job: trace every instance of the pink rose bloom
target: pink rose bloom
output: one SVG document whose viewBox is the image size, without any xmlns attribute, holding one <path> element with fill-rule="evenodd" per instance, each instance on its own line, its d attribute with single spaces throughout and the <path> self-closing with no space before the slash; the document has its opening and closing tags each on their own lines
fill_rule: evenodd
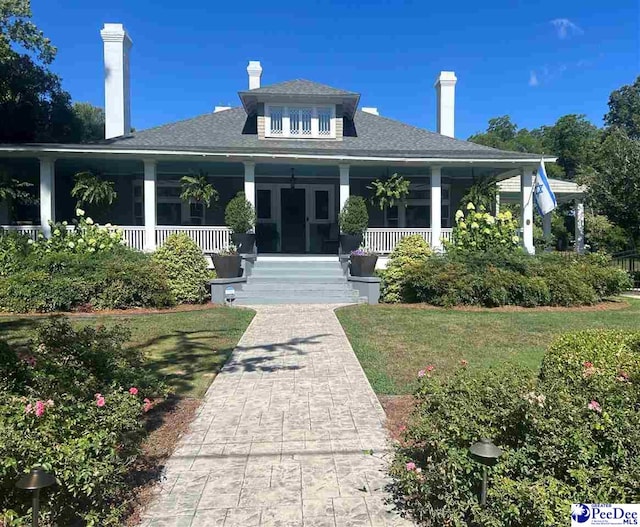
<svg viewBox="0 0 640 527">
<path fill-rule="evenodd" d="M 129 393 L 132 395 L 137 395 L 138 393 L 138 389 L 136 387 L 132 387 L 129 389 Z"/>
<path fill-rule="evenodd" d="M 45 403 L 42 401 L 38 400 L 36 403 L 35 409 L 35 413 L 37 417 L 41 417 L 44 414 L 45 410 Z"/>
<path fill-rule="evenodd" d="M 31 403 L 30 403 L 26 405 L 25 409 L 25 413 L 29 414 L 30 413 L 33 411 L 33 407 Z"/>
<path fill-rule="evenodd" d="M 48 401 L 47 399 L 46 406 L 49 407 L 53 407 L 54 405 L 54 401 L 50 399 Z"/>
<path fill-rule="evenodd" d="M 423 369 L 418 372 L 418 377 L 420 378 L 425 376 L 426 375 L 426 371 Z"/>
<path fill-rule="evenodd" d="M 103 396 L 99 393 L 95 393 L 97 394 L 94 394 L 94 397 L 97 399 L 102 397 Z"/>
<path fill-rule="evenodd" d="M 35 358 L 36 357 L 30 356 L 24 359 L 27 364 L 32 367 L 35 367 L 37 362 Z"/>
<path fill-rule="evenodd" d="M 593 363 L 589 361 L 585 361 L 583 364 L 584 368 L 591 368 L 593 367 Z"/>
<path fill-rule="evenodd" d="M 435 366 L 433 365 L 429 365 L 428 367 L 427 365 L 426 371 L 430 373 L 431 372 L 435 370 Z"/>
<path fill-rule="evenodd" d="M 104 397 L 101 396 L 97 398 L 96 403 L 98 407 L 102 407 L 105 406 L 105 401 Z"/>
<path fill-rule="evenodd" d="M 406 465 L 406 470 L 408 471 L 412 471 L 416 470 L 416 464 L 413 462 L 408 462 Z"/>
<path fill-rule="evenodd" d="M 598 413 L 602 413 L 602 409 L 600 405 L 597 401 L 593 400 L 588 404 L 588 408 Z"/>
</svg>

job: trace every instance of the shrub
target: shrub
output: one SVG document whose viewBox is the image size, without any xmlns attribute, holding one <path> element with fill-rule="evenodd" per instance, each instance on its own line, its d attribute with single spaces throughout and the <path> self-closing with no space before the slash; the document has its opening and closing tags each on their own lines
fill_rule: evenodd
<svg viewBox="0 0 640 527">
<path fill-rule="evenodd" d="M 517 229 L 517 222 L 512 216 L 510 210 L 493 216 L 483 209 L 477 211 L 472 203 L 468 203 L 466 215 L 461 209 L 457 211 L 455 217 L 455 224 L 452 231 L 452 237 L 450 242 L 445 242 L 445 247 L 448 252 L 468 252 L 487 251 L 503 253 L 513 251 L 519 247 L 520 241 Z"/>
<path fill-rule="evenodd" d="M 66 221 L 59 223 L 51 224 L 51 237 L 47 239 L 40 235 L 39 239 L 33 246 L 34 250 L 39 254 L 55 252 L 78 253 L 78 254 L 104 252 L 116 250 L 123 245 L 123 234 L 121 230 L 109 224 L 102 226 L 94 222 L 91 218 L 87 217 L 82 209 L 76 209 L 77 218 L 73 221 L 70 229 Z"/>
<path fill-rule="evenodd" d="M 369 217 L 366 203 L 363 197 L 352 195 L 347 199 L 339 215 L 338 220 L 341 232 L 350 235 L 362 235 L 368 227 Z"/>
<path fill-rule="evenodd" d="M 253 206 L 246 198 L 244 192 L 241 191 L 233 198 L 228 203 L 225 210 L 225 222 L 234 234 L 243 234 L 248 232 L 254 227 L 256 219 L 255 211 Z"/>
<path fill-rule="evenodd" d="M 18 270 L 22 265 L 24 260 L 30 252 L 33 241 L 23 234 L 18 232 L 8 231 L 2 231 L 0 234 L 0 276 L 6 276 Z"/>
<path fill-rule="evenodd" d="M 432 252 L 429 245 L 421 235 L 411 235 L 405 237 L 400 240 L 390 255 L 386 269 L 381 273 L 382 283 L 382 301 L 391 303 L 407 301 L 403 293 L 404 287 L 404 281 L 411 267 L 416 263 L 425 260 Z"/>
<path fill-rule="evenodd" d="M 561 337 L 554 342 L 545 355 L 540 375 L 511 366 L 476 371 L 463 367 L 449 377 L 424 376 L 416 393 L 417 406 L 391 469 L 398 502 L 425 525 L 543 527 L 566 525 L 571 503 L 632 503 L 640 499 L 640 414 L 637 410 L 640 400 L 640 334 L 617 331 L 589 331 Z M 490 438 L 505 451 L 498 464 L 491 469 L 487 508 L 479 508 L 478 497 L 482 468 L 468 456 L 469 445 L 483 437 Z"/>
<path fill-rule="evenodd" d="M 207 295 L 206 285 L 209 279 L 209 273 L 206 259 L 197 244 L 186 234 L 173 234 L 168 237 L 163 246 L 157 249 L 153 256 L 154 260 L 164 269 L 171 291 L 178 303 L 202 303 Z"/>
<path fill-rule="evenodd" d="M 455 253 L 413 260 L 411 264 L 393 265 L 391 259 L 383 276 L 381 298 L 388 302 L 423 302 L 438 306 L 473 305 L 488 307 L 511 305 L 530 307 L 549 305 L 556 306 L 572 306 L 589 305 L 622 292 L 631 286 L 626 273 L 610 265 L 610 258 L 599 255 L 560 257 L 552 255 L 529 256 L 517 251 L 511 253 L 469 252 L 453 251 Z"/>
<path fill-rule="evenodd" d="M 51 252 L 31 255 L 22 262 L 24 269 L 5 277 L 0 277 L 0 310 L 15 312 L 42 312 L 65 311 L 90 307 L 101 309 L 122 309 L 134 307 L 165 307 L 175 304 L 175 299 L 170 289 L 163 269 L 147 255 L 118 246 L 107 253 L 81 253 Z"/>
<path fill-rule="evenodd" d="M 47 499 L 42 502 L 42 516 L 46 525 L 121 525 L 127 489 L 125 477 L 137 452 L 144 433 L 142 415 L 147 406 L 142 399 L 166 394 L 166 389 L 145 369 L 141 352 L 123 346 L 129 332 L 121 327 L 90 327 L 74 330 L 65 318 L 55 318 L 41 326 L 35 340 L 19 351 L 0 341 L 0 427 L 3 439 L 0 443 L 0 517 L 9 525 L 25 525 L 28 520 L 28 504 L 23 492 L 15 488 L 16 479 L 34 465 L 40 465 L 55 475 L 60 484 L 47 490 Z"/>
</svg>

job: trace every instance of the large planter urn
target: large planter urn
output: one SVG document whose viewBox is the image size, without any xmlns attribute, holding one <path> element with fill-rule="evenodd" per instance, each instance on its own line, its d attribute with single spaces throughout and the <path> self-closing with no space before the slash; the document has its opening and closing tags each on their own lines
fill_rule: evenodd
<svg viewBox="0 0 640 527">
<path fill-rule="evenodd" d="M 255 251 L 255 242 L 256 238 L 255 234 L 251 233 L 234 233 L 231 235 L 231 239 L 237 249 L 238 253 L 243 254 L 253 254 Z"/>
<path fill-rule="evenodd" d="M 352 276 L 365 277 L 372 277 L 375 273 L 375 267 L 378 259 L 378 255 L 357 255 L 351 254 L 350 259 L 351 263 L 350 270 Z"/>
<path fill-rule="evenodd" d="M 213 263 L 216 273 L 217 278 L 236 278 L 242 276 L 242 270 L 241 265 L 242 259 L 241 255 L 225 255 L 213 254 L 212 257 Z"/>
<path fill-rule="evenodd" d="M 363 239 L 363 234 L 352 235 L 354 234 L 340 234 L 340 244 L 341 254 L 349 254 L 353 251 L 357 250 L 361 246 Z"/>
</svg>

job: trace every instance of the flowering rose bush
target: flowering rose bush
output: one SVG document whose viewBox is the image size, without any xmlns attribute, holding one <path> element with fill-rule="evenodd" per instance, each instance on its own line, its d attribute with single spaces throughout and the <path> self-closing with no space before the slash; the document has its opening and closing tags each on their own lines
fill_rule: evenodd
<svg viewBox="0 0 640 527">
<path fill-rule="evenodd" d="M 510 211 L 498 214 L 494 216 L 485 211 L 482 207 L 478 211 L 472 203 L 468 203 L 466 213 L 459 209 L 455 215 L 455 224 L 453 228 L 451 241 L 445 241 L 445 247 L 448 252 L 475 252 L 490 251 L 507 252 L 517 250 L 520 244 L 517 221 L 513 217 Z"/>
<path fill-rule="evenodd" d="M 571 503 L 629 503 L 638 501 L 640 493 L 640 334 L 618 331 L 587 331 L 560 337 L 548 349 L 539 375 L 511 366 L 479 371 L 463 366 L 453 376 L 423 375 L 416 393 L 417 405 L 391 469 L 397 502 L 424 525 L 539 527 L 565 526 Z M 482 467 L 470 458 L 468 451 L 471 444 L 483 437 L 491 438 L 505 453 L 491 470 L 487 508 L 478 506 Z"/>
<path fill-rule="evenodd" d="M 23 491 L 15 489 L 15 480 L 34 465 L 41 465 L 56 476 L 59 484 L 47 490 L 42 512 L 47 525 L 91 525 L 100 526 L 121 525 L 126 487 L 125 477 L 144 435 L 143 416 L 153 405 L 152 398 L 166 394 L 166 388 L 146 370 L 141 353 L 123 346 L 129 334 L 123 327 L 86 327 L 75 331 L 66 320 L 58 318 L 44 324 L 29 345 L 19 350 L 0 341 L 0 429 L 2 433 L 0 444 L 0 525 L 26 525 L 28 518 L 28 504 Z"/>
</svg>

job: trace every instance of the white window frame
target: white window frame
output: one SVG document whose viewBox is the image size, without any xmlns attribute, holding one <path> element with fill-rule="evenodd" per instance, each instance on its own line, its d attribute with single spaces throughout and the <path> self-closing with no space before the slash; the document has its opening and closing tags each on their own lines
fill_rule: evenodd
<svg viewBox="0 0 640 527">
<path fill-rule="evenodd" d="M 158 188 L 163 187 L 168 187 L 181 188 L 181 181 L 173 180 L 162 180 L 156 182 L 156 206 L 161 203 L 168 203 L 181 204 L 181 209 L 182 225 L 204 225 L 206 220 L 206 207 L 202 204 L 203 213 L 202 217 L 191 216 L 191 202 L 183 200 L 177 196 L 158 196 Z M 133 184 L 133 205 L 134 223 L 138 224 L 141 218 L 142 221 L 141 225 L 144 225 L 144 217 L 140 218 L 135 216 L 135 203 L 143 203 L 144 195 L 142 190 L 137 197 L 135 188 L 138 187 L 142 189 L 143 183 L 141 180 L 135 180 Z M 189 223 L 184 223 L 187 219 Z M 157 217 L 157 209 L 156 214 Z"/>
<path fill-rule="evenodd" d="M 410 184 L 410 189 L 425 185 L 428 193 L 429 197 L 424 199 L 407 199 L 398 204 L 398 223 L 397 228 L 406 228 L 406 205 L 416 206 L 429 207 L 429 213 L 427 217 L 427 223 L 430 223 L 430 214 L 431 200 L 430 195 L 431 187 L 429 182 L 423 183 L 413 180 Z M 443 213 L 446 206 L 450 212 L 448 216 L 441 215 L 441 228 L 449 228 L 451 221 L 450 219 L 451 211 L 450 207 L 451 203 L 451 185 L 448 183 L 440 185 L 442 189 L 447 189 L 449 197 L 448 199 L 441 198 L 441 209 Z M 389 226 L 389 222 L 387 216 L 387 209 L 385 209 L 383 219 L 385 227 L 394 228 Z M 413 176 L 411 177 L 416 179 L 420 176 Z M 428 179 L 426 175 L 423 178 Z"/>
<path fill-rule="evenodd" d="M 336 109 L 335 105 L 289 104 L 277 104 L 265 104 L 265 137 L 270 138 L 319 139 L 336 139 Z M 330 134 L 319 135 L 319 122 L 318 109 L 329 109 L 331 114 L 330 121 Z M 271 107 L 283 108 L 282 127 L 282 133 L 274 133 L 271 129 Z M 304 109 L 311 109 L 311 134 L 302 134 L 302 118 L 301 111 Z M 298 134 L 291 134 L 291 122 L 290 117 L 291 109 L 300 112 Z"/>
</svg>

